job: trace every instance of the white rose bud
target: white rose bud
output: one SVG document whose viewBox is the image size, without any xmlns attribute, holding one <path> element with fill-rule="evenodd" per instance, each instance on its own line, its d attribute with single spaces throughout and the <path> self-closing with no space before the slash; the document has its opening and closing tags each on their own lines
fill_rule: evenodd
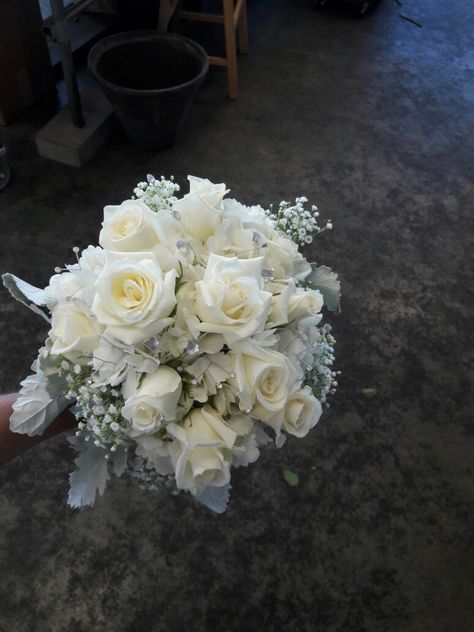
<svg viewBox="0 0 474 632">
<path fill-rule="evenodd" d="M 108 252 L 106 264 L 95 285 L 96 291 L 92 306 L 92 310 L 99 322 L 106 327 L 106 333 L 128 344 L 138 343 L 163 330 L 171 321 L 168 317 L 176 306 L 175 289 L 175 281 L 177 274 L 175 270 L 164 273 L 152 253 L 130 253 L 124 254 Z"/>
<path fill-rule="evenodd" d="M 169 446 L 171 458 L 175 468 L 176 482 L 178 489 L 196 491 L 208 486 L 220 487 L 226 485 L 230 480 L 230 469 L 232 458 L 232 451 L 237 435 L 209 405 L 202 408 L 194 409 L 185 420 L 183 427 L 172 424 L 168 425 L 168 432 L 174 436 L 176 440 Z"/>
<path fill-rule="evenodd" d="M 153 373 L 145 375 L 141 384 L 134 394 L 127 398 L 122 409 L 122 415 L 131 422 L 130 436 L 134 437 L 155 432 L 162 426 L 163 422 L 173 420 L 176 416 L 177 405 L 182 391 L 182 382 L 178 373 L 172 368 L 165 366 L 161 366 Z"/>
<path fill-rule="evenodd" d="M 195 308 L 196 314 L 201 321 L 199 327 L 202 332 L 221 333 L 229 345 L 262 330 L 271 303 L 271 294 L 263 290 L 261 275 L 263 258 L 240 260 L 234 257 L 230 258 L 222 257 L 211 252 L 203 279 L 196 283 L 196 295 Z"/>
</svg>

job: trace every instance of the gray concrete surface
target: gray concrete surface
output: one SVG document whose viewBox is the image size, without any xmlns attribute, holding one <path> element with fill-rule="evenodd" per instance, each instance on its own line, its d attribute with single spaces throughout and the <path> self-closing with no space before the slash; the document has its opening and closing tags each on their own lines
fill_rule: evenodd
<svg viewBox="0 0 474 632">
<path fill-rule="evenodd" d="M 191 631 L 466 632 L 473 627 L 472 453 L 474 162 L 474 4 L 423 0 L 405 0 L 402 8 L 387 0 L 372 18 L 355 22 L 337 12 L 315 13 L 309 0 L 249 0 L 251 54 L 240 63 L 241 96 L 235 104 L 224 99 L 225 79 L 221 71 L 213 72 L 193 106 L 179 143 L 170 151 L 154 155 L 135 149 L 118 133 L 82 171 L 49 162 L 35 155 L 34 134 L 45 120 L 39 112 L 8 129 L 14 178 L 0 198 L 3 239 L 0 268 L 42 285 L 58 264 L 71 258 L 70 247 L 96 241 L 103 205 L 121 201 L 147 172 L 175 175 L 182 184 L 188 172 L 228 183 L 239 200 L 270 202 L 304 193 L 334 220 L 335 231 L 317 241 L 309 254 L 341 272 L 343 280 L 343 313 L 334 319 L 339 367 L 343 372 L 338 395 L 317 428 L 305 441 L 290 440 L 281 451 L 268 450 L 255 466 L 235 472 L 231 505 L 224 516 L 215 516 L 185 497 L 149 494 L 124 481 L 115 481 L 93 511 L 74 512 L 65 506 L 72 453 L 60 437 L 24 454 L 0 471 L 0 628 L 1 632 Z M 41 321 L 1 293 L 0 312 L 2 354 L 0 384 L 3 391 L 13 390 L 25 374 L 45 333 Z M 284 467 L 299 473 L 300 485 L 290 488 L 281 476 Z M 378 389 L 375 398 L 365 400 L 359 392 L 368 386 Z M 422 29 L 399 18 L 400 11 L 424 24 Z"/>
</svg>

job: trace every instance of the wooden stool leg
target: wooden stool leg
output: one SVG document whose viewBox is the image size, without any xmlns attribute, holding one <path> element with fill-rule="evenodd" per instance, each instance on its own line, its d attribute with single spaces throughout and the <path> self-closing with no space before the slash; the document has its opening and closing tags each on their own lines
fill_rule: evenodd
<svg viewBox="0 0 474 632">
<path fill-rule="evenodd" d="M 169 0 L 159 0 L 158 17 L 158 32 L 166 32 L 168 27 L 170 6 L 169 5 Z"/>
<path fill-rule="evenodd" d="M 179 3 L 180 4 L 179 0 L 159 0 L 158 21 L 158 32 L 165 32 L 168 30 L 168 26 L 176 11 Z"/>
<path fill-rule="evenodd" d="M 239 50 L 241 54 L 248 54 L 248 38 L 247 21 L 246 0 L 242 0 L 242 7 L 241 12 L 239 17 L 238 28 Z"/>
<path fill-rule="evenodd" d="M 180 22 L 179 15 L 182 9 L 182 4 L 183 0 L 177 0 L 177 3 L 169 24 L 169 29 L 173 32 L 180 32 Z"/>
<path fill-rule="evenodd" d="M 238 94 L 237 58 L 236 49 L 236 42 L 234 20 L 234 4 L 233 0 L 223 0 L 224 27 L 225 31 L 225 41 L 227 65 L 228 85 L 228 94 L 231 99 L 237 98 Z"/>
</svg>

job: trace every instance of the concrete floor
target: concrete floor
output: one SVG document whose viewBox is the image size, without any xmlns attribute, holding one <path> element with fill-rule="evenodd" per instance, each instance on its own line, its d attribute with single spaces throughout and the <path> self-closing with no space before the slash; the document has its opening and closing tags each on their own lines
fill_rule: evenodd
<svg viewBox="0 0 474 632">
<path fill-rule="evenodd" d="M 72 454 L 63 437 L 49 441 L 0 470 L 0 628 L 1 632 L 191 631 L 468 632 L 474 621 L 472 511 L 473 304 L 474 168 L 474 4 L 423 0 L 405 0 L 402 8 L 388 0 L 372 18 L 356 22 L 337 12 L 317 13 L 309 0 L 249 0 L 251 54 L 240 63 L 241 97 L 233 104 L 224 99 L 224 73 L 213 72 L 193 106 L 179 142 L 171 151 L 154 155 L 133 148 L 119 132 L 82 171 L 45 161 L 36 156 L 32 137 L 45 118 L 34 113 L 7 129 L 14 179 L 0 197 L 3 234 L 0 269 L 44 285 L 56 265 L 72 258 L 70 247 L 96 242 L 104 204 L 120 202 L 146 173 L 174 174 L 182 184 L 188 172 L 227 183 L 241 201 L 266 203 L 305 193 L 334 223 L 336 229 L 316 242 L 310 256 L 342 272 L 344 312 L 334 320 L 339 367 L 343 372 L 338 395 L 316 429 L 305 441 L 289 440 L 281 451 L 268 450 L 255 466 L 235 471 L 231 505 L 224 516 L 213 515 L 187 498 L 147 493 L 124 481 L 115 481 L 93 511 L 74 512 L 65 505 Z M 0 308 L 2 355 L 0 383 L 3 392 L 18 388 L 45 333 L 40 320 L 2 293 Z M 300 474 L 299 486 L 289 487 L 281 475 L 286 467 Z M 400 11 L 424 24 L 422 29 L 399 18 Z M 377 388 L 373 399 L 361 397 L 362 388 Z"/>
</svg>

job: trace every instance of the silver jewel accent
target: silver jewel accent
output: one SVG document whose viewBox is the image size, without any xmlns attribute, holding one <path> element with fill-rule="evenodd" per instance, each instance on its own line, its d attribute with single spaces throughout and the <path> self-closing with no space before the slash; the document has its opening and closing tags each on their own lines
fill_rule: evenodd
<svg viewBox="0 0 474 632">
<path fill-rule="evenodd" d="M 182 217 L 180 212 L 176 210 L 173 210 L 171 213 L 174 218 L 178 221 L 181 220 L 181 216 Z"/>
<path fill-rule="evenodd" d="M 150 338 L 144 342 L 144 344 L 148 349 L 152 351 L 156 350 L 159 346 L 159 341 L 156 337 L 152 337 Z"/>
<path fill-rule="evenodd" d="M 156 182 L 156 178 L 151 174 L 147 174 L 146 178 L 148 183 L 149 184 L 151 185 L 155 183 Z"/>
<path fill-rule="evenodd" d="M 270 282 L 273 280 L 273 274 L 272 270 L 268 269 L 263 269 L 262 272 L 262 277 L 265 283 Z"/>
<path fill-rule="evenodd" d="M 181 239 L 176 242 L 176 245 L 179 251 L 183 252 L 183 253 L 188 251 L 189 245 L 187 241 L 182 239 Z"/>
<path fill-rule="evenodd" d="M 199 353 L 199 346 L 197 342 L 195 341 L 189 341 L 186 347 L 186 353 L 189 355 L 195 355 Z"/>
</svg>

